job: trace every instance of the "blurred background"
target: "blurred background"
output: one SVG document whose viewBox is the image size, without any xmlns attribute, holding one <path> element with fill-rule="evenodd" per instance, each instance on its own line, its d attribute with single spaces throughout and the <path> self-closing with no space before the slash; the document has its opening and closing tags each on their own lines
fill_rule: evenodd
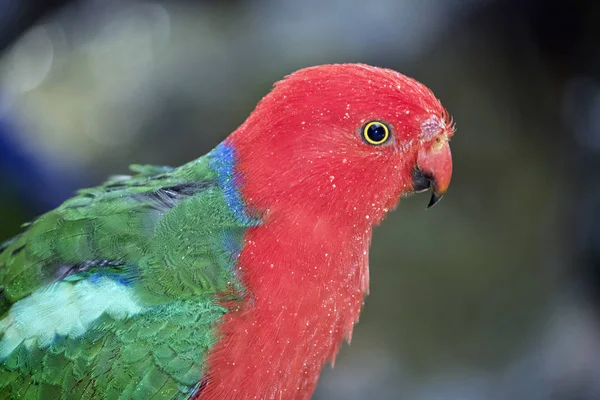
<svg viewBox="0 0 600 400">
<path fill-rule="evenodd" d="M 504 400 L 600 400 L 600 79 L 600 3 L 592 1 L 526 0 L 303 0 L 134 1 L 116 0 L 0 0 L 0 241 L 18 232 L 21 223 L 58 205 L 77 188 L 100 183 L 107 175 L 125 173 L 130 163 L 180 164 L 204 154 L 240 124 L 276 80 L 301 67 L 331 62 L 362 62 L 396 69 L 429 85 L 454 117 L 458 130 L 452 143 L 455 171 L 450 191 L 440 206 L 425 212 L 427 195 L 409 198 L 375 232 L 371 254 L 371 292 L 350 346 L 343 349 L 333 369 L 326 366 L 314 399 Z"/>
</svg>

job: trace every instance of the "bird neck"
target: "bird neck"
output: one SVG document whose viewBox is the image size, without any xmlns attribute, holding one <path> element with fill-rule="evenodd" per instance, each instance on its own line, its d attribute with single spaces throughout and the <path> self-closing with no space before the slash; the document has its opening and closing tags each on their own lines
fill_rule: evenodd
<svg viewBox="0 0 600 400">
<path fill-rule="evenodd" d="M 325 219 L 291 213 L 286 217 L 272 218 L 261 225 L 250 228 L 246 234 L 244 247 L 239 257 L 238 268 L 240 278 L 247 290 L 243 305 L 225 316 L 219 335 L 222 339 L 216 345 L 209 358 L 208 389 L 212 394 L 206 398 L 250 398 L 268 393 L 286 398 L 308 399 L 314 389 L 321 369 L 326 362 L 333 361 L 344 338 L 349 340 L 368 288 L 368 248 L 371 230 L 359 232 L 333 224 Z"/>
</svg>

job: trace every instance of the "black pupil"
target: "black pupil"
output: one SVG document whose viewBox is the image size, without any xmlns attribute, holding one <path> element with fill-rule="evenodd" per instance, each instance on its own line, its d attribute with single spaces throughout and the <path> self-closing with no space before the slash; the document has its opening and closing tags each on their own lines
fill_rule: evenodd
<svg viewBox="0 0 600 400">
<path fill-rule="evenodd" d="M 379 142 L 385 139 L 386 133 L 386 131 L 382 124 L 376 123 L 371 125 L 370 125 L 368 129 L 367 130 L 367 135 L 369 139 L 375 142 Z"/>
</svg>

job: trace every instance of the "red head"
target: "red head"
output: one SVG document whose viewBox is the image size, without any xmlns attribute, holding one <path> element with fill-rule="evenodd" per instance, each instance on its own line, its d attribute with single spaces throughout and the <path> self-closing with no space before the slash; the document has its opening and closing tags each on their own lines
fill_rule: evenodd
<svg viewBox="0 0 600 400">
<path fill-rule="evenodd" d="M 228 140 L 237 149 L 244 196 L 250 208 L 273 215 L 298 209 L 315 214 L 321 218 L 340 219 L 344 222 L 370 226 L 380 221 L 388 210 L 394 207 L 401 196 L 432 187 L 433 193 L 430 205 L 435 204 L 447 189 L 451 177 L 452 161 L 448 142 L 453 133 L 453 125 L 447 113 L 429 89 L 418 82 L 395 71 L 358 64 L 316 66 L 297 71 L 284 79 L 264 98 L 243 125 Z"/>
</svg>

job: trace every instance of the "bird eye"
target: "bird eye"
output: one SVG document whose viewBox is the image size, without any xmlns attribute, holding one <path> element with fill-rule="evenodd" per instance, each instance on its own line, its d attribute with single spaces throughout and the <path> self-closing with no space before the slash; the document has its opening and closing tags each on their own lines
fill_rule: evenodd
<svg viewBox="0 0 600 400">
<path fill-rule="evenodd" d="M 366 142 L 372 145 L 380 145 L 386 142 L 390 136 L 389 129 L 384 123 L 377 121 L 371 121 L 364 125 L 362 132 L 363 137 Z"/>
</svg>

